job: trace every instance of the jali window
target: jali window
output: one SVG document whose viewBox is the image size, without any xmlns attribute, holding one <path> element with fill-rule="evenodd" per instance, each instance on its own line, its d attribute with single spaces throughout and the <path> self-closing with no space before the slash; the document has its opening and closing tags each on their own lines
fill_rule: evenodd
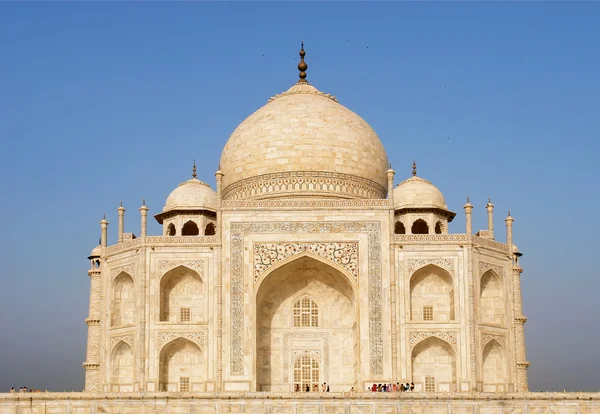
<svg viewBox="0 0 600 414">
<path fill-rule="evenodd" d="M 300 299 L 294 304 L 293 309 L 293 327 L 318 327 L 318 307 L 316 303 L 311 299 L 306 297 Z"/>
<path fill-rule="evenodd" d="M 426 376 L 428 377 L 425 377 L 425 392 L 435 392 L 435 377 L 430 376 Z"/>
<path fill-rule="evenodd" d="M 300 391 L 306 391 L 307 385 L 310 392 L 313 391 L 315 384 L 318 388 L 319 380 L 319 364 L 317 360 L 308 355 L 303 355 L 294 362 L 294 389 L 299 388 Z"/>
</svg>

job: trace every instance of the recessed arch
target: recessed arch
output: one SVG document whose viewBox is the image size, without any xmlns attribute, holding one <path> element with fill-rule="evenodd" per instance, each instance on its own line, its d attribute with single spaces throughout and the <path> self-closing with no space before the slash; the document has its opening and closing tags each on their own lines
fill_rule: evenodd
<svg viewBox="0 0 600 414">
<path fill-rule="evenodd" d="M 404 225 L 401 221 L 397 221 L 395 224 L 394 231 L 395 234 L 406 234 L 406 230 Z"/>
<path fill-rule="evenodd" d="M 456 354 L 452 346 L 447 342 L 435 336 L 431 336 L 421 341 L 414 346 L 411 353 L 411 359 L 412 379 L 419 391 L 453 391 L 455 387 L 457 367 L 456 366 Z"/>
<path fill-rule="evenodd" d="M 482 368 L 483 391 L 488 392 L 505 391 L 506 375 L 506 359 L 504 350 L 500 343 L 493 339 L 484 346 L 482 357 Z"/>
<path fill-rule="evenodd" d="M 316 300 L 312 297 L 306 294 L 304 294 L 294 300 L 292 304 L 292 326 L 295 328 L 319 328 L 319 308 Z"/>
<path fill-rule="evenodd" d="M 204 294 L 204 283 L 199 273 L 184 265 L 180 265 L 163 274 L 160 280 L 160 297 L 159 320 L 163 322 L 181 323 L 198 322 L 204 320 L 204 309 L 205 305 Z"/>
<path fill-rule="evenodd" d="M 410 296 L 410 313 L 412 321 L 448 322 L 455 320 L 454 281 L 451 274 L 446 270 L 434 264 L 428 264 L 415 271 L 410 277 L 409 284 L 410 288 L 409 292 Z"/>
<path fill-rule="evenodd" d="M 327 349 L 331 329 L 335 330 L 341 358 L 329 358 L 318 367 L 320 371 L 328 381 L 342 388 L 357 387 L 359 376 L 359 339 L 358 300 L 349 276 L 343 273 L 329 261 L 311 254 L 299 254 L 287 259 L 284 264 L 268 269 L 258 285 L 255 298 L 255 351 L 257 391 L 292 391 L 295 385 L 293 352 L 317 350 L 323 353 Z M 318 306 L 318 326 L 294 328 L 293 305 L 303 298 L 313 300 Z M 289 338 L 281 346 L 281 337 Z M 292 339 L 296 336 L 302 337 L 301 341 Z"/>
<path fill-rule="evenodd" d="M 216 234 L 215 224 L 213 223 L 208 223 L 205 228 L 205 233 L 203 233 L 207 236 L 211 236 Z"/>
<path fill-rule="evenodd" d="M 505 313 L 505 305 L 503 284 L 502 279 L 493 269 L 489 269 L 481 275 L 480 284 L 480 301 L 479 306 L 481 323 L 500 325 L 504 325 Z"/>
<path fill-rule="evenodd" d="M 442 221 L 440 220 L 439 219 L 436 223 L 434 231 L 435 231 L 435 234 L 443 234 L 444 230 L 444 225 Z"/>
<path fill-rule="evenodd" d="M 182 236 L 196 236 L 200 234 L 198 226 L 194 221 L 190 220 L 183 225 L 182 230 Z"/>
<path fill-rule="evenodd" d="M 133 351 L 130 345 L 121 340 L 116 344 L 111 353 L 110 362 L 110 379 L 111 387 L 114 391 L 123 392 L 132 392 L 135 379 L 135 360 Z"/>
<path fill-rule="evenodd" d="M 206 377 L 206 365 L 204 355 L 201 348 L 193 342 L 185 338 L 180 337 L 169 342 L 161 349 L 159 357 L 159 391 L 179 392 L 196 391 L 201 390 Z"/>
<path fill-rule="evenodd" d="M 123 271 L 117 275 L 112 284 L 112 296 L 110 308 L 111 316 L 111 327 L 133 324 L 135 315 L 135 295 L 134 282 L 132 276 L 126 272 Z"/>
<path fill-rule="evenodd" d="M 312 356 L 307 354 L 304 354 L 297 357 L 293 362 L 293 369 L 294 373 L 293 377 L 294 387 L 295 390 L 305 391 L 307 390 L 312 391 L 315 386 L 320 387 L 320 364 L 318 360 Z"/>
<path fill-rule="evenodd" d="M 175 223 L 171 223 L 166 227 L 165 231 L 165 235 L 170 236 L 175 236 L 176 234 L 176 228 L 174 224 Z"/>
<path fill-rule="evenodd" d="M 425 220 L 421 219 L 416 219 L 413 223 L 411 227 L 411 233 L 414 234 L 429 234 L 429 226 Z"/>
</svg>

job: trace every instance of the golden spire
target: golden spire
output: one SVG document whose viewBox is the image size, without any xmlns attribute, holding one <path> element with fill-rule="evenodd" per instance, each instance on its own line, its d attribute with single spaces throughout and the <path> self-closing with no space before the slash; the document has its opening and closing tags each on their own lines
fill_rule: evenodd
<svg viewBox="0 0 600 414">
<path fill-rule="evenodd" d="M 299 71 L 300 71 L 299 76 L 300 80 L 297 82 L 302 83 L 306 83 L 306 71 L 308 67 L 308 66 L 304 60 L 305 53 L 304 48 L 303 41 L 302 39 L 301 48 L 301 49 L 299 53 L 301 60 L 297 66 Z"/>
<path fill-rule="evenodd" d="M 412 168 L 413 168 L 412 175 L 415 176 L 417 175 L 416 166 L 416 161 L 413 161 Z"/>
<path fill-rule="evenodd" d="M 193 175 L 192 173 L 193 178 L 196 178 L 197 177 L 196 170 L 196 165 L 195 160 L 194 158 L 193 165 Z"/>
</svg>

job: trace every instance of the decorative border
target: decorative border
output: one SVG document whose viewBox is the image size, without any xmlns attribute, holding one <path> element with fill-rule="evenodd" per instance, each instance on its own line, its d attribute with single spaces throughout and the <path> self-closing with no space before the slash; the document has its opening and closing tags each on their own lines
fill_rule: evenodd
<svg viewBox="0 0 600 414">
<path fill-rule="evenodd" d="M 164 346 L 173 341 L 177 339 L 182 338 L 186 339 L 198 345 L 200 349 L 204 352 L 205 348 L 205 332 L 159 332 L 158 335 L 158 353 L 160 353 Z"/>
<path fill-rule="evenodd" d="M 333 221 L 331 222 L 256 222 L 250 223 L 234 222 L 230 224 L 231 244 L 230 248 L 231 266 L 231 302 L 230 306 L 231 330 L 231 352 L 230 357 L 231 375 L 243 375 L 244 371 L 244 266 L 244 234 L 269 233 L 307 234 L 316 233 L 368 233 L 368 270 L 369 312 L 369 343 L 371 355 L 370 364 L 371 374 L 382 374 L 383 367 L 382 308 L 381 243 L 381 223 L 376 221 L 353 222 Z"/>
<path fill-rule="evenodd" d="M 408 259 L 408 270 L 410 277 L 416 271 L 426 266 L 431 264 L 441 268 L 447 271 L 454 277 L 455 263 L 455 259 L 441 259 L 427 258 L 425 259 Z"/>
<path fill-rule="evenodd" d="M 467 242 L 468 238 L 466 234 L 446 234 L 434 235 L 428 234 L 426 235 L 394 235 L 394 243 L 399 244 L 399 243 L 416 242 L 426 243 L 445 242 L 443 243 L 452 242 Z"/>
<path fill-rule="evenodd" d="M 201 277 L 204 277 L 204 260 L 191 261 L 165 260 L 159 260 L 158 263 L 158 269 L 161 276 L 167 272 L 177 267 L 182 266 L 189 268 L 196 271 Z"/>
<path fill-rule="evenodd" d="M 134 334 L 130 334 L 126 335 L 122 335 L 118 336 L 110 337 L 109 342 L 109 346 L 111 356 L 113 351 L 115 347 L 118 343 L 122 341 L 128 345 L 129 345 L 133 353 L 134 345 Z"/>
<path fill-rule="evenodd" d="M 129 265 L 122 266 L 112 269 L 111 270 L 111 285 L 117 277 L 123 272 L 128 274 L 135 282 L 135 278 L 136 264 L 127 264 Z"/>
<path fill-rule="evenodd" d="M 287 384 L 289 380 L 289 367 L 290 359 L 289 346 L 291 339 L 300 338 L 319 339 L 323 340 L 323 368 L 322 370 L 324 378 L 324 382 L 328 382 L 329 378 L 329 374 L 328 370 L 329 366 L 329 333 L 291 332 L 284 333 L 282 355 L 283 361 L 283 373 L 283 383 Z M 291 359 L 295 361 L 295 358 Z"/>
<path fill-rule="evenodd" d="M 480 338 L 481 349 L 482 353 L 484 349 L 486 345 L 493 340 L 494 340 L 500 345 L 503 350 L 506 350 L 506 336 L 502 335 L 498 335 L 485 333 L 481 333 Z"/>
<path fill-rule="evenodd" d="M 311 195 L 329 195 L 337 197 L 372 199 L 385 199 L 387 188 L 377 182 L 364 178 L 348 174 L 320 171 L 286 171 L 259 175 L 238 180 L 226 186 L 223 190 L 221 196 L 223 200 L 244 200 L 268 197 L 278 197 L 292 195 L 296 196 Z"/>
<path fill-rule="evenodd" d="M 264 272 L 275 264 L 289 257 L 305 252 L 313 253 L 342 267 L 350 273 L 356 282 L 359 274 L 358 263 L 358 243 L 354 242 L 346 243 L 337 243 L 254 243 L 254 280 L 255 284 Z"/>
<path fill-rule="evenodd" d="M 222 201 L 222 209 L 258 208 L 265 209 L 310 209 L 312 210 L 320 208 L 332 209 L 349 208 L 357 208 L 380 209 L 389 210 L 389 203 L 388 199 L 312 199 L 299 197 L 294 199 L 284 198 L 276 198 L 274 194 L 273 198 L 262 200 L 230 200 Z M 283 193 L 280 197 L 286 196 Z"/>
<path fill-rule="evenodd" d="M 415 346 L 424 340 L 430 337 L 436 337 L 448 343 L 453 349 L 456 354 L 457 343 L 457 339 L 458 333 L 455 331 L 410 331 L 409 334 L 409 342 L 411 353 Z"/>
<path fill-rule="evenodd" d="M 320 363 L 321 363 L 321 354 L 320 350 L 316 349 L 311 349 L 313 350 L 292 350 L 292 361 L 294 362 L 300 357 L 306 355 L 310 356 L 314 358 Z"/>
</svg>

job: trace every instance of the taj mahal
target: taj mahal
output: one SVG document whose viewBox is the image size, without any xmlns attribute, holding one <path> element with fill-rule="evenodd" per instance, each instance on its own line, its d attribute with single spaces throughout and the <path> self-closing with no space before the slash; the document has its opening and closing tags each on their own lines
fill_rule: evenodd
<svg viewBox="0 0 600 414">
<path fill-rule="evenodd" d="M 379 136 L 361 117 L 308 82 L 304 46 L 298 64 L 299 80 L 285 92 L 276 95 L 237 126 L 225 144 L 219 163 L 215 161 L 216 189 L 200 180 L 193 165 L 191 177 L 174 188 L 154 218 L 162 225 L 162 235 L 147 235 L 148 206 L 143 202 L 134 221 L 118 206 L 117 244 L 107 245 L 109 224 L 105 217 L 100 223 L 101 240 L 89 255 L 90 292 L 84 392 L 69 400 L 62 394 L 48 400 L 36 395 L 30 406 L 42 412 L 144 412 L 421 413 L 458 414 L 499 413 L 501 403 L 514 414 L 534 413 L 540 407 L 562 414 L 600 413 L 597 395 L 584 402 L 574 395 L 539 397 L 529 392 L 520 281 L 519 250 L 513 242 L 513 216 L 495 217 L 491 200 L 472 201 L 488 213 L 486 229 L 473 229 L 471 217 L 474 207 L 466 196 L 464 206 L 447 206 L 443 193 L 417 171 L 417 163 L 393 171 Z M 368 391 L 374 383 L 414 383 L 414 392 L 384 397 Z M 449 233 L 448 223 L 464 219 L 461 233 Z M 138 232 L 126 232 L 133 221 Z M 330 387 L 330 393 L 322 393 L 323 383 Z M 46 411 L 49 401 L 57 411 Z"/>
</svg>

